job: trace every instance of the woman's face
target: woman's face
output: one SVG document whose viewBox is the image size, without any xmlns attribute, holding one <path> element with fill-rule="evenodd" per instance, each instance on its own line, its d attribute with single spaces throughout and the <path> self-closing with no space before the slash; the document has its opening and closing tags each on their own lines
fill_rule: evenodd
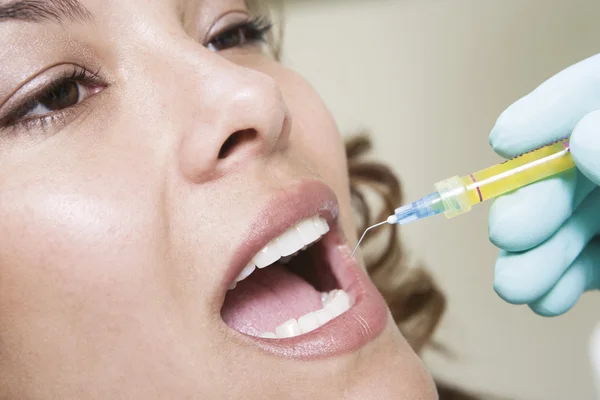
<svg viewBox="0 0 600 400">
<path fill-rule="evenodd" d="M 0 343 L 0 398 L 55 399 L 251 398 L 418 399 L 435 397 L 428 374 L 396 329 L 383 302 L 357 262 L 350 258 L 348 243 L 355 244 L 343 142 L 329 113 L 307 83 L 268 56 L 260 40 L 267 23 L 250 15 L 243 0 L 68 0 L 22 1 L 0 0 Z"/>
</svg>

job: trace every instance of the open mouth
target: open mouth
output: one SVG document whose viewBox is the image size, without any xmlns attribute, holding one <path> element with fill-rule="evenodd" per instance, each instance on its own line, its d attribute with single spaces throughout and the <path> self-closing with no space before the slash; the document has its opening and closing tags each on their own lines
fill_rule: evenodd
<svg viewBox="0 0 600 400">
<path fill-rule="evenodd" d="M 384 331 L 390 320 L 385 301 L 357 260 L 351 256 L 351 250 L 338 219 L 339 211 L 336 195 L 330 187 L 318 179 L 303 179 L 290 184 L 284 189 L 279 190 L 266 202 L 235 251 L 220 285 L 219 312 L 231 340 L 242 346 L 251 346 L 278 357 L 307 360 L 323 358 L 356 351 L 377 338 Z"/>
<path fill-rule="evenodd" d="M 352 307 L 353 301 L 350 294 L 343 290 L 328 258 L 329 248 L 333 243 L 329 240 L 330 228 L 326 220 L 317 216 L 303 220 L 290 228 L 278 237 L 272 240 L 258 252 L 230 285 L 221 311 L 221 315 L 226 324 L 237 331 L 252 336 L 270 339 L 283 339 L 302 335 L 318 329 L 346 312 Z"/>
</svg>

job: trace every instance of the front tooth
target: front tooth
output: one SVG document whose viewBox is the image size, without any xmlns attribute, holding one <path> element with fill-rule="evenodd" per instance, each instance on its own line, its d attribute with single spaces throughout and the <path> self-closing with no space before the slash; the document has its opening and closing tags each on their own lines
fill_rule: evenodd
<svg viewBox="0 0 600 400">
<path fill-rule="evenodd" d="M 328 232 L 329 228 L 327 222 L 321 218 L 317 218 L 313 220 L 313 223 L 315 226 L 320 235 L 323 235 Z"/>
<path fill-rule="evenodd" d="M 299 323 L 301 333 L 304 334 L 312 331 L 318 328 L 319 326 L 315 313 L 311 312 L 303 316 L 298 319 L 298 325 Z"/>
<path fill-rule="evenodd" d="M 322 234 L 324 235 L 330 231 L 329 225 L 325 219 L 319 218 L 321 219 L 319 219 L 323 227 L 323 229 Z"/>
<path fill-rule="evenodd" d="M 276 242 L 271 242 L 266 246 L 256 255 L 252 261 L 256 266 L 257 268 L 261 269 L 266 267 L 274 263 L 280 258 L 281 254 Z"/>
<path fill-rule="evenodd" d="M 301 334 L 300 327 L 296 319 L 292 319 L 287 321 L 276 328 L 276 336 L 279 338 L 287 338 L 297 336 Z"/>
<path fill-rule="evenodd" d="M 322 302 L 324 307 L 326 306 L 334 300 L 339 294 L 343 292 L 343 291 L 336 289 L 334 290 L 333 290 L 328 293 L 322 293 L 321 296 Z"/>
<path fill-rule="evenodd" d="M 307 245 L 312 243 L 319 239 L 321 235 L 320 231 L 317 227 L 313 219 L 303 221 L 296 225 L 296 230 L 299 232 L 304 244 Z"/>
<path fill-rule="evenodd" d="M 350 309 L 350 299 L 348 294 L 343 291 L 339 291 L 333 299 L 328 299 L 327 303 L 324 308 L 335 318 Z"/>
<path fill-rule="evenodd" d="M 280 255 L 283 257 L 291 255 L 299 250 L 304 244 L 303 240 L 298 231 L 294 228 L 287 231 L 280 236 L 277 240 L 277 245 L 280 251 Z"/>
<path fill-rule="evenodd" d="M 277 337 L 274 333 L 270 332 L 265 332 L 259 335 L 259 337 L 263 338 L 272 339 L 276 339 Z"/>
<path fill-rule="evenodd" d="M 255 263 L 251 263 L 247 266 L 246 266 L 238 276 L 236 279 L 236 282 L 239 282 L 245 279 L 253 273 L 256 267 L 254 264 Z"/>
<path fill-rule="evenodd" d="M 333 317 L 326 308 L 323 308 L 323 309 L 315 311 L 314 316 L 316 317 L 317 321 L 319 327 L 324 325 L 332 319 L 333 319 Z"/>
</svg>

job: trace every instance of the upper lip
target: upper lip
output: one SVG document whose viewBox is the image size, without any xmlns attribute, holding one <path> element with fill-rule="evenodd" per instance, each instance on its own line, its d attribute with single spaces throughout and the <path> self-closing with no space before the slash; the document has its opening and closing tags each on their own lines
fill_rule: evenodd
<svg viewBox="0 0 600 400">
<path fill-rule="evenodd" d="M 221 292 L 223 301 L 228 287 L 258 252 L 272 240 L 278 237 L 295 224 L 305 219 L 317 216 L 325 219 L 330 227 L 338 226 L 338 201 L 332 189 L 321 181 L 312 179 L 301 181 L 279 192 L 271 198 L 259 213 L 257 218 L 251 225 L 246 238 L 237 249 L 221 283 Z"/>
</svg>

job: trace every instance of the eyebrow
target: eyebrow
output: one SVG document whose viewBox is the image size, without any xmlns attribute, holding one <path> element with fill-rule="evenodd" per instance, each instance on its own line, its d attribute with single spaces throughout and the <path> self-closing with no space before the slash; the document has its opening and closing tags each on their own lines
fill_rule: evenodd
<svg viewBox="0 0 600 400">
<path fill-rule="evenodd" d="M 65 21 L 69 21 L 73 22 L 80 21 L 91 21 L 92 15 L 78 0 L 14 0 L 4 4 L 0 4 L 0 22 L 10 20 L 14 20 L 37 23 L 50 22 L 55 22 L 60 24 Z"/>
</svg>

